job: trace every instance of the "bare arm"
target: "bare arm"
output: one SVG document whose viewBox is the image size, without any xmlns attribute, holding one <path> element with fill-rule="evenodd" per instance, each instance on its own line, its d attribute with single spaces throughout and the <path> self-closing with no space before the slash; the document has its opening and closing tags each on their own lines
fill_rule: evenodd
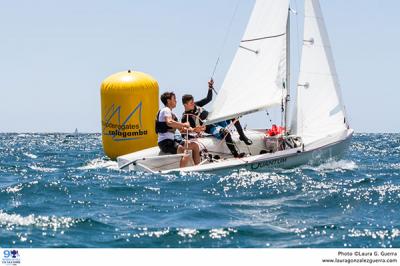
<svg viewBox="0 0 400 266">
<path fill-rule="evenodd" d="M 176 129 L 180 129 L 186 127 L 190 127 L 190 126 L 188 122 L 184 123 L 181 123 L 173 120 L 172 117 L 167 116 L 165 117 L 167 125 L 172 128 Z"/>
</svg>

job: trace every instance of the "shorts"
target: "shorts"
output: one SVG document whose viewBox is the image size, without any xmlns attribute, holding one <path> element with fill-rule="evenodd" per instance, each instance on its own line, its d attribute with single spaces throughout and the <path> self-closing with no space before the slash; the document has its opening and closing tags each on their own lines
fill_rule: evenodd
<svg viewBox="0 0 400 266">
<path fill-rule="evenodd" d="M 211 134 L 218 139 L 221 140 L 224 138 L 224 133 L 221 133 L 223 128 L 224 130 L 230 123 L 230 121 L 223 121 L 218 123 L 210 125 L 209 132 L 207 133 Z"/>
<path fill-rule="evenodd" d="M 173 154 L 177 154 L 177 152 L 178 148 L 181 143 L 177 140 L 167 139 L 158 143 L 158 145 L 161 151 L 165 153 Z"/>
</svg>

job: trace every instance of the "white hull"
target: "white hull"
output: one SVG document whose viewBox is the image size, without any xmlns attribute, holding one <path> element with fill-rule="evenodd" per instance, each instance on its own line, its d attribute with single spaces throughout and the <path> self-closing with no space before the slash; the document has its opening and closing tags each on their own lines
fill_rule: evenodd
<svg viewBox="0 0 400 266">
<path fill-rule="evenodd" d="M 245 157 L 240 159 L 236 158 L 228 158 L 215 162 L 181 168 L 178 167 L 180 157 L 176 155 L 164 155 L 158 156 L 159 149 L 156 147 L 117 158 L 120 169 L 142 171 L 164 174 L 180 172 L 201 172 L 216 171 L 230 169 L 245 169 L 253 171 L 262 171 L 279 168 L 290 168 L 309 163 L 320 163 L 330 158 L 340 158 L 346 150 L 349 145 L 353 132 L 351 129 L 328 137 L 322 140 L 313 143 L 307 144 L 303 147 L 296 148 L 264 154 Z M 156 161 L 158 165 L 152 162 L 152 159 Z M 139 163 L 129 163 L 136 160 Z M 161 168 L 169 167 L 169 169 L 163 169 Z"/>
</svg>

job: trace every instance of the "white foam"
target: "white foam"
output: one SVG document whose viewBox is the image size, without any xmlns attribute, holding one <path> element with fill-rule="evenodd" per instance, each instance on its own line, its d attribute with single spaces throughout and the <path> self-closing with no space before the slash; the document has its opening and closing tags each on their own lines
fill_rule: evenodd
<svg viewBox="0 0 400 266">
<path fill-rule="evenodd" d="M 151 191 L 158 192 L 156 193 L 160 194 L 160 190 L 162 189 L 155 187 L 145 186 L 145 188 Z"/>
<path fill-rule="evenodd" d="M 14 193 L 18 192 L 23 189 L 23 188 L 22 184 L 18 184 L 18 185 L 11 187 L 7 187 L 6 190 L 7 193 Z"/>
<path fill-rule="evenodd" d="M 30 215 L 25 217 L 19 215 L 13 214 L 7 214 L 0 211 L 0 224 L 10 226 L 12 225 L 27 226 L 31 225 L 35 223 L 34 215 Z"/>
<path fill-rule="evenodd" d="M 0 225 L 4 225 L 8 227 L 19 226 L 34 226 L 48 228 L 55 230 L 59 228 L 67 228 L 80 221 L 69 217 L 41 216 L 36 216 L 33 214 L 26 216 L 22 216 L 18 214 L 9 214 L 5 213 L 0 209 Z"/>
<path fill-rule="evenodd" d="M 134 238 L 149 237 L 154 237 L 159 238 L 164 235 L 168 234 L 170 232 L 168 228 L 163 230 L 154 231 L 150 231 L 146 228 L 143 228 L 143 232 L 135 234 L 132 234 L 133 239 Z"/>
<path fill-rule="evenodd" d="M 101 158 L 97 158 L 97 159 L 92 160 L 84 166 L 80 167 L 77 168 L 80 170 L 88 170 L 99 169 L 103 168 L 115 170 L 119 170 L 118 165 L 118 163 L 114 161 L 105 160 Z"/>
<path fill-rule="evenodd" d="M 39 181 L 35 180 L 28 183 L 23 183 L 13 186 L 7 187 L 4 189 L 2 189 L 0 190 L 1 192 L 14 193 L 21 191 L 24 187 L 31 187 L 33 185 L 37 184 L 38 182 Z"/>
<path fill-rule="evenodd" d="M 209 232 L 209 234 L 210 238 L 215 239 L 220 239 L 228 236 L 232 232 L 237 232 L 237 231 L 231 228 L 225 229 L 221 228 L 219 229 L 211 229 Z"/>
<path fill-rule="evenodd" d="M 58 170 L 57 168 L 53 168 L 43 167 L 35 165 L 29 165 L 28 167 L 32 169 L 33 170 L 35 170 L 41 172 L 54 172 Z"/>
<path fill-rule="evenodd" d="M 191 238 L 197 234 L 199 233 L 199 231 L 195 229 L 183 228 L 179 228 L 177 229 L 178 231 L 178 235 L 182 237 L 186 237 Z"/>
<path fill-rule="evenodd" d="M 356 163 L 352 161 L 346 160 L 342 160 L 336 161 L 332 160 L 315 167 L 306 166 L 303 168 L 308 169 L 310 169 L 321 172 L 326 171 L 338 171 L 349 170 L 349 171 L 357 169 L 358 167 Z"/>
<path fill-rule="evenodd" d="M 396 228 L 391 229 L 379 230 L 373 231 L 375 230 L 365 229 L 361 230 L 352 228 L 354 229 L 352 229 L 348 230 L 349 234 L 348 236 L 351 237 L 369 237 L 375 239 L 380 238 L 378 239 L 384 240 L 385 238 L 392 239 L 398 238 L 400 235 L 400 230 Z"/>
<path fill-rule="evenodd" d="M 36 159 L 39 157 L 37 155 L 29 153 L 23 153 L 24 155 L 32 159 Z"/>
<path fill-rule="evenodd" d="M 400 169 L 400 163 L 393 163 L 392 165 L 391 163 L 389 167 L 392 169 Z"/>
</svg>

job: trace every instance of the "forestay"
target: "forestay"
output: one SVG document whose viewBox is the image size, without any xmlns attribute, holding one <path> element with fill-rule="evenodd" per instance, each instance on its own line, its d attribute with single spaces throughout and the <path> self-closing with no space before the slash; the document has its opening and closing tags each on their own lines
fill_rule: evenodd
<svg viewBox="0 0 400 266">
<path fill-rule="evenodd" d="M 286 90 L 284 85 L 286 73 L 285 61 L 286 41 L 286 28 L 289 4 L 289 0 L 257 0 L 245 33 L 219 93 L 213 105 L 212 111 L 208 118 L 208 124 L 238 117 L 242 115 L 251 113 L 263 110 L 272 106 L 280 105 L 283 99 L 286 95 Z"/>
<path fill-rule="evenodd" d="M 301 136 L 306 144 L 344 130 L 346 130 L 347 126 L 344 107 L 341 98 L 341 91 L 335 67 L 330 44 L 320 6 L 318 1 L 314 0 L 305 0 L 304 40 L 300 70 L 299 82 L 297 94 L 297 113 L 292 125 L 293 133 Z"/>
</svg>

